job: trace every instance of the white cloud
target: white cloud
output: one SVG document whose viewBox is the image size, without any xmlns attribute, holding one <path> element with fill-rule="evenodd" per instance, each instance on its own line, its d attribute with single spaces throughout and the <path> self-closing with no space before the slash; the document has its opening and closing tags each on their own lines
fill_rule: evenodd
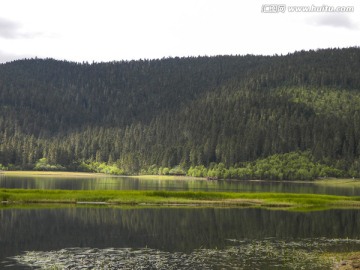
<svg viewBox="0 0 360 270">
<path fill-rule="evenodd" d="M 348 29 L 353 30 L 359 29 L 358 25 L 347 15 L 342 13 L 331 13 L 312 18 L 311 23 L 318 26 L 323 26 L 336 27 Z"/>
<path fill-rule="evenodd" d="M 19 34 L 18 32 L 20 27 L 19 24 L 16 23 L 12 21 L 2 18 L 0 18 L 0 37 L 3 38 L 11 39 L 12 38 L 17 38 Z"/>
<path fill-rule="evenodd" d="M 11 39 L 18 39 L 25 38 L 23 39 L 34 38 L 43 35 L 40 33 L 30 32 L 22 30 L 22 26 L 20 23 L 3 18 L 0 17 L 0 38 Z"/>
</svg>

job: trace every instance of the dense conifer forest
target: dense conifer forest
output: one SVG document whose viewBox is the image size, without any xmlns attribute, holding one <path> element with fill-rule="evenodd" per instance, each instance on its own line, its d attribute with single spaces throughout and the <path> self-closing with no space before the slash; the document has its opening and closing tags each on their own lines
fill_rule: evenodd
<svg viewBox="0 0 360 270">
<path fill-rule="evenodd" d="M 97 171 L 118 174 L 148 173 L 155 174 L 183 174 L 224 178 L 251 179 L 311 179 L 328 176 L 343 177 L 360 177 L 360 48 L 355 48 L 302 51 L 282 56 L 227 56 L 176 58 L 100 63 L 78 63 L 48 59 L 28 59 L 0 64 L 0 169 L 28 169 Z"/>
</svg>

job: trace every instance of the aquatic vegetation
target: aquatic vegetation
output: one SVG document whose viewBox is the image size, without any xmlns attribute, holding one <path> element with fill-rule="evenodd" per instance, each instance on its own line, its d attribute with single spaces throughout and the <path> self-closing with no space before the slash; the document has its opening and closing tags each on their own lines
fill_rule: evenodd
<svg viewBox="0 0 360 270">
<path fill-rule="evenodd" d="M 336 263 L 333 258 L 329 256 L 321 256 L 325 251 L 336 249 L 337 246 L 342 246 L 359 244 L 359 240 L 339 239 L 321 239 L 310 239 L 281 241 L 273 239 L 253 240 L 245 240 L 228 239 L 229 246 L 222 249 L 196 249 L 189 253 L 177 252 L 170 252 L 149 248 L 107 248 L 103 249 L 93 248 L 68 248 L 52 251 L 29 251 L 14 257 L 10 259 L 15 263 L 31 267 L 36 267 L 42 269 L 79 269 L 83 266 L 92 269 L 209 269 L 329 269 Z"/>
</svg>

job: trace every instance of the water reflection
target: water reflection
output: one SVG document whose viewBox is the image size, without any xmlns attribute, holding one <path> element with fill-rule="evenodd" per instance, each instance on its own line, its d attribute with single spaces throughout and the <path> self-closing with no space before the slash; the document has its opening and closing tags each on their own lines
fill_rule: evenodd
<svg viewBox="0 0 360 270">
<path fill-rule="evenodd" d="M 162 208 L 136 209 L 110 208 L 104 207 L 92 208 L 69 207 L 56 209 L 6 209 L 0 210 L 0 262 L 6 257 L 13 256 L 28 250 L 57 250 L 68 247 L 117 248 L 142 248 L 146 247 L 169 252 L 191 252 L 196 249 L 203 248 L 223 248 L 229 245 L 229 239 L 259 239 L 276 238 L 277 240 L 286 239 L 328 238 L 359 239 L 360 223 L 360 210 L 334 210 L 306 213 L 302 213 L 257 209 L 199 208 Z"/>
<path fill-rule="evenodd" d="M 356 196 L 360 196 L 360 185 L 356 186 L 340 187 L 333 186 L 319 185 L 313 183 L 289 182 L 253 181 L 217 181 L 195 180 L 182 180 L 180 179 L 172 180 L 146 179 L 123 177 L 77 178 L 43 177 L 12 177 L 0 175 L 0 188 L 46 189 L 86 190 L 179 190 L 202 191 L 222 191 L 245 192 L 279 192 L 302 193 L 311 193 Z"/>
</svg>

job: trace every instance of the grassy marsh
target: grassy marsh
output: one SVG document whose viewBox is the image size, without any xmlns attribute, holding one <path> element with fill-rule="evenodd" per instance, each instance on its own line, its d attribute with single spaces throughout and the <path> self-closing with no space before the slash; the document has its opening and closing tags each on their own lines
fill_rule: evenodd
<svg viewBox="0 0 360 270">
<path fill-rule="evenodd" d="M 101 190 L 37 190 L 31 189 L 27 190 L 23 189 L 0 189 L 0 200 L 9 204 L 53 203 L 74 203 L 89 202 L 93 203 L 122 204 L 140 205 L 144 204 L 163 205 L 191 205 L 234 206 L 247 206 L 273 208 L 289 208 L 294 209 L 299 208 L 303 209 L 318 208 L 360 208 L 360 197 L 337 196 L 331 195 L 309 194 L 277 193 L 243 193 L 221 192 L 203 192 L 181 191 L 155 191 Z"/>
</svg>

